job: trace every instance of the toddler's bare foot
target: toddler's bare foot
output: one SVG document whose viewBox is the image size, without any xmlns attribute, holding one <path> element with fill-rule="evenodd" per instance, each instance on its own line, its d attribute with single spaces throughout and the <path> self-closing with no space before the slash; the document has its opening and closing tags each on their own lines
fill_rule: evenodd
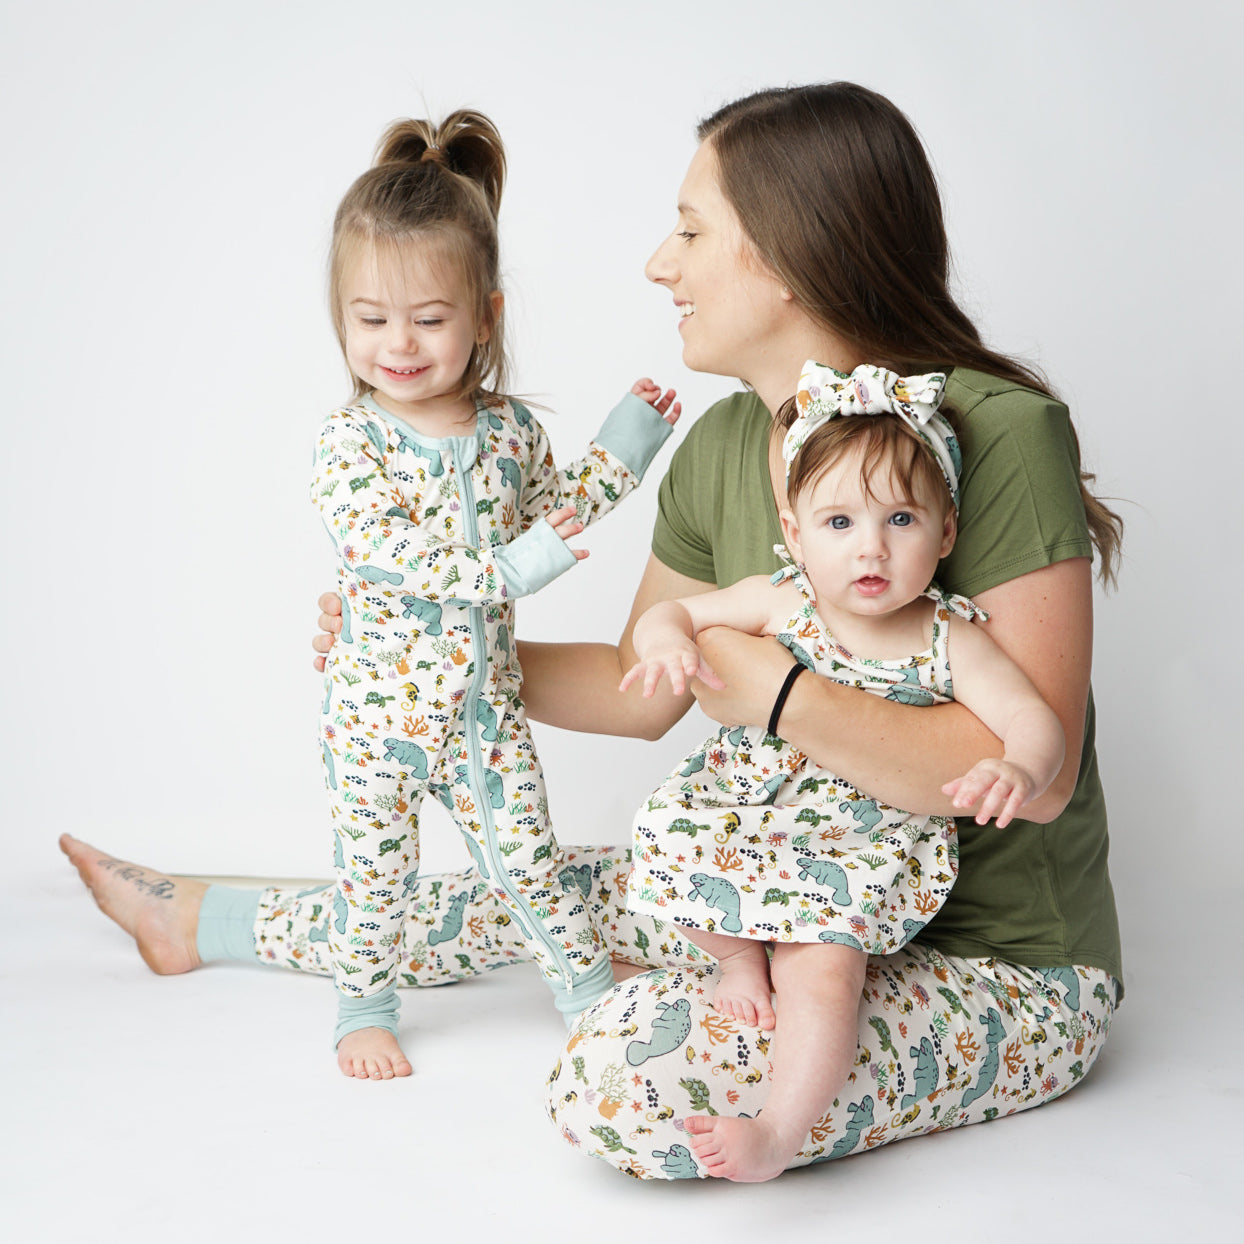
<svg viewBox="0 0 1244 1244">
<path fill-rule="evenodd" d="M 412 1067 L 394 1036 L 385 1029 L 369 1027 L 346 1034 L 339 1042 L 337 1048 L 338 1065 L 345 1076 L 378 1080 L 412 1075 Z"/>
<path fill-rule="evenodd" d="M 58 844 L 77 869 L 100 909 L 134 939 L 141 956 L 154 973 L 179 974 L 201 966 L 196 943 L 199 910 L 207 885 L 199 881 L 168 876 L 116 859 L 64 833 Z"/>
<path fill-rule="evenodd" d="M 784 1142 L 762 1117 L 752 1119 L 728 1117 L 689 1116 L 683 1122 L 691 1138 L 691 1147 L 699 1163 L 710 1177 L 726 1178 L 738 1182 L 762 1182 L 773 1178 L 784 1171 L 799 1150 L 799 1142 Z"/>
<path fill-rule="evenodd" d="M 768 958 L 762 943 L 750 942 L 737 952 L 718 959 L 719 977 L 713 1000 L 714 1007 L 719 1013 L 736 1019 L 750 1026 L 773 1030 L 776 1021 L 771 999 L 771 986 Z"/>
</svg>

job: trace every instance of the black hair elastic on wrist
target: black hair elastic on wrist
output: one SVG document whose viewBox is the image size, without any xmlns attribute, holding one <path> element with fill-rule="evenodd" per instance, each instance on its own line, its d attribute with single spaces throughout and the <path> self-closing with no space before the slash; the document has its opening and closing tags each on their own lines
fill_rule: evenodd
<svg viewBox="0 0 1244 1244">
<path fill-rule="evenodd" d="M 791 689 L 796 679 L 807 667 L 797 660 L 788 673 L 776 697 L 767 727 L 767 734 L 777 737 L 777 729 L 780 716 L 784 708 Z"/>
</svg>

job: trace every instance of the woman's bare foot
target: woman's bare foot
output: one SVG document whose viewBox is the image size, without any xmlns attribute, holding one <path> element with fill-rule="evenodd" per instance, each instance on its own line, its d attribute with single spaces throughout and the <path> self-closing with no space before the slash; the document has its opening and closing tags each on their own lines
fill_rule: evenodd
<svg viewBox="0 0 1244 1244">
<path fill-rule="evenodd" d="M 718 956 L 718 980 L 713 1001 L 714 1008 L 721 1014 L 734 1018 L 750 1026 L 771 1029 L 775 1027 L 776 1019 L 771 1000 L 771 985 L 768 956 L 762 942 L 733 939 L 739 942 L 739 949 L 723 956 Z"/>
<path fill-rule="evenodd" d="M 179 974 L 200 967 L 196 938 L 199 910 L 207 884 L 191 879 L 170 877 L 114 858 L 64 833 L 58 844 L 77 869 L 100 909 L 134 939 L 144 961 L 157 974 Z"/>
<path fill-rule="evenodd" d="M 773 1178 L 784 1171 L 799 1150 L 799 1142 L 784 1141 L 761 1117 L 753 1118 L 691 1116 L 684 1119 L 684 1127 L 691 1137 L 691 1147 L 697 1160 L 709 1177 L 725 1178 L 738 1182 L 762 1182 Z"/>
<path fill-rule="evenodd" d="M 339 1042 L 337 1048 L 338 1065 L 344 1075 L 377 1080 L 412 1075 L 412 1067 L 394 1036 L 385 1029 L 369 1027 L 346 1034 Z"/>
</svg>

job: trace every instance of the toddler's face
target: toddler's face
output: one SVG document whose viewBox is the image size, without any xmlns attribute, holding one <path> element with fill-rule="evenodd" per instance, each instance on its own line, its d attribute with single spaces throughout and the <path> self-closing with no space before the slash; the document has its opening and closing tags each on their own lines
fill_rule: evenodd
<svg viewBox="0 0 1244 1244">
<path fill-rule="evenodd" d="M 918 487 L 919 497 L 901 495 L 882 469 L 869 480 L 873 495 L 869 496 L 861 479 L 858 450 L 830 467 L 812 486 L 803 490 L 792 511 L 782 511 L 783 526 L 792 555 L 803 564 L 816 595 L 818 610 L 836 610 L 863 617 L 879 617 L 893 612 L 920 596 L 934 577 L 938 561 L 950 551 L 955 537 L 954 509 L 943 511 L 943 498 Z"/>
<path fill-rule="evenodd" d="M 345 272 L 340 291 L 345 331 L 345 351 L 351 372 L 376 391 L 376 399 L 386 410 L 417 425 L 422 421 L 442 416 L 463 402 L 457 392 L 476 344 L 487 339 L 487 329 L 477 322 L 452 264 L 435 262 L 435 253 L 427 246 L 410 243 L 398 248 L 379 250 L 372 244 L 363 245 Z"/>
</svg>

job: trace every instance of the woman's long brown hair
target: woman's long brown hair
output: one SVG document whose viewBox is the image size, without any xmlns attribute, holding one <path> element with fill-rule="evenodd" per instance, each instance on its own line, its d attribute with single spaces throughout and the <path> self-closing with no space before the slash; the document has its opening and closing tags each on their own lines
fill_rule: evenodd
<svg viewBox="0 0 1244 1244">
<path fill-rule="evenodd" d="M 727 104 L 698 125 L 698 138 L 710 143 L 717 160 L 721 187 L 757 252 L 808 313 L 870 361 L 909 374 L 956 366 L 974 369 L 1052 397 L 1056 396 L 1040 372 L 986 346 L 971 320 L 956 303 L 949 289 L 950 258 L 938 187 L 922 143 L 907 117 L 888 99 L 855 83 L 839 82 L 765 90 Z M 1120 553 L 1122 520 L 1088 489 L 1095 476 L 1081 470 L 1081 495 L 1103 582 L 1113 582 Z"/>
</svg>

